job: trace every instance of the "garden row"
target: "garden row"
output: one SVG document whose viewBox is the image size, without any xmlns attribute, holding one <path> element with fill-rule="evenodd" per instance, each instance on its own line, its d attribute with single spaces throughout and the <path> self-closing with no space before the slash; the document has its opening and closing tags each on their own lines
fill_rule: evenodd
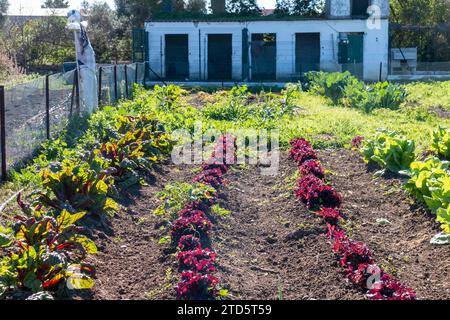
<svg viewBox="0 0 450 320">
<path fill-rule="evenodd" d="M 176 287 L 177 299 L 184 300 L 212 300 L 227 297 L 228 291 L 220 288 L 220 280 L 212 274 L 216 271 L 215 262 L 216 254 L 212 249 L 208 235 L 213 225 L 207 215 L 211 213 L 211 207 L 217 203 L 218 197 L 217 190 L 224 184 L 223 175 L 229 170 L 229 164 L 235 163 L 235 138 L 230 135 L 220 136 L 211 156 L 203 165 L 200 172 L 194 179 L 192 184 L 200 184 L 208 188 L 204 197 L 183 204 L 183 209 L 179 211 L 178 216 L 171 224 L 171 239 L 172 245 L 177 245 L 178 250 L 177 257 L 181 274 L 180 280 Z"/>
<path fill-rule="evenodd" d="M 321 166 L 315 151 L 306 139 L 300 138 L 291 141 L 290 158 L 294 159 L 299 168 L 299 178 L 297 182 L 296 197 L 312 211 L 321 217 L 327 226 L 328 232 L 326 236 L 333 240 L 333 250 L 348 279 L 359 288 L 365 291 L 372 300 L 416 300 L 415 294 L 412 289 L 405 286 L 384 271 L 376 264 L 369 248 L 362 242 L 355 241 L 346 236 L 346 232 L 341 223 L 345 218 L 345 214 L 340 210 L 342 198 L 334 188 L 325 183 L 325 171 Z"/>
<path fill-rule="evenodd" d="M 386 82 L 379 82 L 368 85 L 354 77 L 349 72 L 339 73 L 313 72 L 309 72 L 306 76 L 308 90 L 313 93 L 322 95 L 331 99 L 333 103 L 347 107 L 359 109 L 365 112 L 370 112 L 377 108 L 398 109 L 400 105 L 404 100 L 406 96 L 406 91 L 404 87 Z"/>
<path fill-rule="evenodd" d="M 450 159 L 450 130 L 446 128 L 440 127 L 432 133 L 432 141 L 430 145 L 430 150 L 425 151 L 421 159 L 416 159 L 414 141 L 405 139 L 398 132 L 381 129 L 370 139 L 365 139 L 362 137 L 356 137 L 352 143 L 354 147 L 360 150 L 366 162 L 373 162 L 383 169 L 377 174 L 381 174 L 386 171 L 403 174 L 409 177 L 408 181 L 404 184 L 404 188 L 421 202 L 425 204 L 437 218 L 437 221 L 441 223 L 442 232 L 438 234 L 432 239 L 432 243 L 437 244 L 450 244 L 450 174 L 449 170 L 450 164 L 447 160 Z"/>
<path fill-rule="evenodd" d="M 154 118 L 142 114 L 137 116 L 123 115 L 106 110 L 97 112 L 88 122 L 87 129 L 78 139 L 73 148 L 67 148 L 67 142 L 59 139 L 48 143 L 35 161 L 20 174 L 22 179 L 28 178 L 36 184 L 32 186 L 34 191 L 25 202 L 19 194 L 18 203 L 22 212 L 17 215 L 9 226 L 0 227 L 0 241 L 2 257 L 0 264 L 0 296 L 35 299 L 51 298 L 55 294 L 60 294 L 69 289 L 86 289 L 92 287 L 94 283 L 92 276 L 96 268 L 85 262 L 87 256 L 97 251 L 95 244 L 85 234 L 89 233 L 89 221 L 101 225 L 107 215 L 119 211 L 119 205 L 113 198 L 117 197 L 118 191 L 140 182 L 145 175 L 151 172 L 153 165 L 169 153 L 173 144 L 161 123 Z M 81 125 L 82 119 L 78 119 L 77 125 Z"/>
</svg>

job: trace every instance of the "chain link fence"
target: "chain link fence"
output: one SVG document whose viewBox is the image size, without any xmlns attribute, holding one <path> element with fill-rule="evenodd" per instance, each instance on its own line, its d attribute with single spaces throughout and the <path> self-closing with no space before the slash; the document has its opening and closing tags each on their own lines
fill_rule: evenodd
<svg viewBox="0 0 450 320">
<path fill-rule="evenodd" d="M 72 115 L 80 113 L 77 70 L 67 72 L 44 76 L 25 83 L 7 87 L 0 86 L 0 145 L 1 177 L 3 181 L 6 177 L 7 169 L 19 165 L 31 157 L 43 142 L 50 138 L 55 137 L 65 128 Z M 146 70 L 146 63 L 135 63 L 124 65 L 112 65 L 100 66 L 97 71 L 99 106 L 115 105 L 119 100 L 131 98 L 134 84 L 145 84 Z"/>
</svg>

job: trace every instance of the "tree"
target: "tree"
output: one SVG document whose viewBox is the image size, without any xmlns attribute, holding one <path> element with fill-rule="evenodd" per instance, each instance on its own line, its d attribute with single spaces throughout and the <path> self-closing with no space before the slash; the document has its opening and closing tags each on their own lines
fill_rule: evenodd
<svg viewBox="0 0 450 320">
<path fill-rule="evenodd" d="M 0 28 L 3 25 L 4 21 L 4 16 L 8 11 L 9 7 L 9 3 L 8 0 L 0 0 Z"/>
<path fill-rule="evenodd" d="M 316 16 L 320 15 L 323 11 L 324 7 L 324 1 L 320 0 L 292 0 L 291 6 L 291 10 L 290 11 L 292 15 L 307 16 Z"/>
<path fill-rule="evenodd" d="M 4 26 L 1 34 L 0 45 L 8 55 L 19 66 L 25 68 L 35 65 L 58 65 L 65 61 L 73 61 L 75 53 L 73 43 L 73 39 L 68 31 L 65 31 L 67 21 L 64 17 L 50 16 L 51 17 L 40 18 L 29 20 L 24 23 L 18 23 L 11 21 L 7 21 Z"/>
<path fill-rule="evenodd" d="M 450 0 L 391 0 L 392 16 L 393 22 L 397 22 L 401 24 L 412 24 L 433 25 L 443 23 L 450 23 Z"/>
<path fill-rule="evenodd" d="M 127 24 L 125 19 L 118 19 L 115 12 L 105 3 L 97 2 L 85 9 L 89 11 L 88 26 L 88 35 L 97 57 L 97 61 L 100 63 L 108 63 L 129 60 L 131 55 L 130 49 L 131 47 L 131 41 L 129 32 L 131 28 L 131 26 Z"/>
<path fill-rule="evenodd" d="M 187 4 L 186 5 L 186 11 L 192 14 L 198 15 L 207 13 L 207 8 L 206 1 L 204 0 L 188 0 Z"/>
<path fill-rule="evenodd" d="M 45 0 L 42 6 L 40 7 L 45 8 L 51 8 L 55 9 L 62 8 L 68 8 L 69 6 L 69 4 L 67 0 Z"/>
<path fill-rule="evenodd" d="M 143 27 L 144 23 L 150 19 L 154 15 L 161 12 L 164 5 L 164 1 L 158 0 L 115 0 L 116 10 L 117 15 L 119 18 L 124 17 L 128 18 L 131 23 L 133 27 Z"/>
<path fill-rule="evenodd" d="M 259 16 L 261 13 L 261 9 L 258 5 L 256 0 L 229 0 L 226 6 L 226 10 L 227 12 L 235 15 L 244 16 Z"/>
<path fill-rule="evenodd" d="M 290 10 L 292 5 L 290 0 L 276 0 L 275 9 L 274 13 L 277 14 L 282 15 L 286 15 L 290 14 Z"/>
<path fill-rule="evenodd" d="M 424 62 L 446 62 L 450 61 L 450 34 L 449 30 L 450 18 L 450 0 L 391 0 L 391 13 L 390 17 L 391 23 L 403 25 L 403 26 L 412 25 L 418 27 L 410 30 L 399 30 L 392 28 L 391 35 L 391 46 L 395 48 L 413 47 L 417 47 L 418 51 L 418 60 Z M 444 67 L 443 63 L 438 69 Z"/>
</svg>

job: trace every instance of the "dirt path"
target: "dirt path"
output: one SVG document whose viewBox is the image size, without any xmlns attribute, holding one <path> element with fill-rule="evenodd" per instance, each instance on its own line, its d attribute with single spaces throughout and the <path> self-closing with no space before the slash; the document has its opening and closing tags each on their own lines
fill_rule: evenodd
<svg viewBox="0 0 450 320">
<path fill-rule="evenodd" d="M 157 192 L 163 189 L 165 184 L 177 181 L 191 181 L 193 173 L 187 168 L 179 168 L 170 164 L 161 165 L 162 172 L 156 173 L 153 181 L 146 186 L 143 186 L 139 192 L 132 195 L 124 195 L 127 210 L 111 220 L 111 229 L 115 232 L 97 232 L 95 241 L 98 245 L 99 251 L 94 260 L 97 268 L 97 275 L 96 284 L 93 289 L 93 299 L 174 299 L 173 285 L 178 272 L 173 269 L 175 265 L 170 253 L 163 251 L 167 247 L 158 243 L 159 239 L 163 236 L 163 232 L 159 229 L 161 218 L 154 216 L 151 211 L 158 206 Z"/>
<path fill-rule="evenodd" d="M 429 243 L 431 238 L 439 231 L 439 225 L 434 221 L 435 217 L 428 215 L 426 211 L 414 202 L 401 187 L 401 180 L 395 179 L 375 178 L 357 153 L 348 149 L 319 151 L 319 156 L 325 167 L 335 173 L 330 179 L 333 186 L 344 196 L 343 209 L 352 222 L 348 227 L 352 232 L 355 239 L 365 241 L 371 249 L 378 263 L 391 273 L 397 276 L 405 284 L 412 287 L 416 292 L 419 299 L 450 299 L 450 246 L 436 246 Z M 376 222 L 380 218 L 386 219 L 391 223 L 383 225 Z"/>
<path fill-rule="evenodd" d="M 292 176 L 296 169 L 292 162 L 283 157 L 278 177 L 262 176 L 258 168 L 252 167 L 246 170 L 233 170 L 227 175 L 228 185 L 223 193 L 222 206 L 233 212 L 228 219 L 221 222 L 214 234 L 212 241 L 218 254 L 220 277 L 236 298 L 245 299 L 322 299 L 364 299 L 364 295 L 357 291 L 347 284 L 331 252 L 331 246 L 322 234 L 326 231 L 320 221 L 295 201 L 292 191 L 287 189 L 286 179 Z"/>
</svg>

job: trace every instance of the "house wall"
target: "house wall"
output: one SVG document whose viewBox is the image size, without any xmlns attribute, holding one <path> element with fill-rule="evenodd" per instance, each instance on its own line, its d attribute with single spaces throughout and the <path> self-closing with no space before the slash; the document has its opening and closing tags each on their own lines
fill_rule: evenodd
<svg viewBox="0 0 450 320">
<path fill-rule="evenodd" d="M 328 72 L 341 71 L 341 67 L 338 63 L 338 46 L 339 32 L 359 32 L 364 33 L 364 80 L 379 80 L 380 64 L 382 62 L 382 79 L 386 78 L 388 70 L 388 19 L 382 19 L 380 29 L 368 29 L 367 20 L 355 19 L 335 19 L 333 20 L 313 20 L 224 22 L 213 21 L 209 22 L 147 22 L 146 29 L 149 33 L 149 59 L 150 67 L 157 73 L 165 78 L 164 39 L 164 34 L 189 34 L 189 50 L 190 80 L 207 80 L 207 35 L 216 33 L 232 33 L 232 79 L 238 81 L 242 79 L 242 30 L 247 27 L 250 40 L 252 33 L 277 33 L 277 81 L 291 81 L 295 75 L 295 33 L 310 32 L 321 33 L 321 69 Z"/>
</svg>

